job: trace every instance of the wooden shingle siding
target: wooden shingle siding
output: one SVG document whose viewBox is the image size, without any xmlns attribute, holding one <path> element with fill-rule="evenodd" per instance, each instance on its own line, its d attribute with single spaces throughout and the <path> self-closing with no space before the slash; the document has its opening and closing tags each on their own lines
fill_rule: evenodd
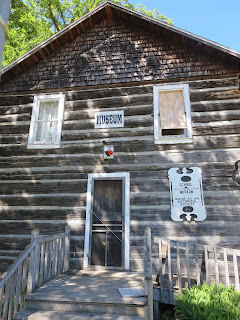
<svg viewBox="0 0 240 320">
<path fill-rule="evenodd" d="M 131 194 L 130 198 L 131 238 L 131 268 L 136 269 L 143 267 L 143 247 L 144 229 L 150 225 L 153 235 L 180 239 L 180 238 L 229 247 L 239 247 L 240 207 L 239 187 L 232 180 L 233 165 L 240 157 L 240 104 L 238 74 L 233 74 L 229 77 L 198 80 L 189 80 L 193 134 L 193 144 L 155 145 L 153 134 L 153 84 L 145 85 L 120 86 L 111 88 L 79 89 L 64 90 L 66 98 L 61 148 L 45 150 L 27 150 L 27 142 L 33 98 L 33 93 L 21 94 L 0 94 L 0 254 L 2 270 L 13 260 L 30 240 L 30 233 L 33 228 L 39 228 L 42 235 L 63 231 L 66 224 L 71 226 L 71 265 L 81 265 L 83 256 L 85 212 L 88 173 L 99 172 L 130 172 Z M 167 174 L 169 167 L 198 166 L 203 170 L 203 187 L 207 218 L 203 223 L 177 223 L 170 220 L 170 200 Z M 94 129 L 94 111 L 119 110 L 125 110 L 125 128 L 108 129 Z M 103 140 L 114 145 L 115 153 L 114 160 L 103 160 Z M 153 253 L 157 250 L 154 246 Z"/>
<path fill-rule="evenodd" d="M 223 62 L 218 52 L 218 57 L 209 55 L 202 52 L 200 46 L 192 48 L 169 36 L 168 29 L 164 32 L 153 34 L 145 30 L 142 23 L 142 28 L 134 25 L 130 25 L 118 17 L 116 20 L 104 20 L 99 22 L 90 29 L 79 35 L 71 42 L 66 43 L 55 52 L 44 58 L 40 55 L 38 64 L 32 66 L 23 73 L 11 76 L 0 88 L 0 92 L 16 92 L 30 90 L 44 90 L 49 89 L 56 90 L 61 88 L 96 85 L 104 85 L 145 81 L 166 80 L 184 77 L 198 77 L 216 75 L 221 75 L 233 72 L 240 71 L 240 66 L 229 62 Z"/>
</svg>

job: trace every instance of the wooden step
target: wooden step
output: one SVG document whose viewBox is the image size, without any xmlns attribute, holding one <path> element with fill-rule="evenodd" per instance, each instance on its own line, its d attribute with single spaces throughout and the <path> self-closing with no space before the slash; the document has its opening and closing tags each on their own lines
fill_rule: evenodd
<svg viewBox="0 0 240 320">
<path fill-rule="evenodd" d="M 54 296 L 52 300 L 47 299 L 41 298 L 43 299 L 26 299 L 26 309 L 34 310 L 49 311 L 47 310 L 54 311 L 68 312 L 91 313 L 93 312 L 101 314 L 107 313 L 110 314 L 117 314 L 137 316 L 144 316 L 144 307 L 143 303 L 132 303 L 128 302 L 122 303 L 105 303 L 103 298 L 103 303 L 66 300 L 54 300 Z"/>
<path fill-rule="evenodd" d="M 82 271 L 78 273 L 70 275 L 61 275 L 47 283 L 33 293 L 26 296 L 26 310 L 16 314 L 14 319 L 39 319 L 43 319 L 48 312 L 53 312 L 52 315 L 61 314 L 63 318 L 59 319 L 68 319 L 68 314 L 73 313 L 77 317 L 81 317 L 86 314 L 90 315 L 94 314 L 95 319 L 120 319 L 136 319 L 144 317 L 144 307 L 145 297 L 128 297 L 122 298 L 118 291 L 118 288 L 130 288 L 137 287 L 143 289 L 143 274 L 128 272 Z M 21 318 L 23 314 L 26 318 Z M 119 318 L 121 314 L 124 318 Z M 53 317 L 52 320 L 58 319 Z"/>
<path fill-rule="evenodd" d="M 16 320 L 90 320 L 88 319 L 95 320 L 144 320 L 144 317 L 132 316 L 127 315 L 107 314 L 101 314 L 99 315 L 95 313 L 81 313 L 67 312 L 43 311 L 29 310 L 25 310 L 16 314 L 13 319 Z"/>
</svg>

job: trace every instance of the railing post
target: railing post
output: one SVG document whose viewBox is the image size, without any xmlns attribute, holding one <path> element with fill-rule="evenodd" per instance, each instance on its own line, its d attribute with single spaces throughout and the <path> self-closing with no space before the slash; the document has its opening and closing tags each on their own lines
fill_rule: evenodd
<svg viewBox="0 0 240 320">
<path fill-rule="evenodd" d="M 64 257 L 63 272 L 67 272 L 69 269 L 70 250 L 70 227 L 68 226 L 66 226 L 65 229 L 64 247 Z"/>
<path fill-rule="evenodd" d="M 28 276 L 27 287 L 27 293 L 31 293 L 35 290 L 37 281 L 38 273 L 37 266 L 38 268 L 39 254 L 39 244 L 37 244 L 35 248 L 32 251 L 30 255 L 29 266 Z M 31 242 L 32 242 L 39 237 L 39 230 L 36 230 L 36 229 L 32 231 L 31 236 Z"/>
<path fill-rule="evenodd" d="M 153 292 L 152 275 L 152 271 L 151 250 L 151 230 L 149 227 L 145 230 L 144 241 L 144 277 L 145 275 L 144 284 L 144 292 L 146 301 L 145 312 L 145 320 L 153 320 Z"/>
</svg>

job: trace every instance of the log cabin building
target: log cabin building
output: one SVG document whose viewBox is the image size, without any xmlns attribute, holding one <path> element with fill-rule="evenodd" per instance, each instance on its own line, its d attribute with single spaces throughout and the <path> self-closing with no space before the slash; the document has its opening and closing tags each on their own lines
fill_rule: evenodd
<svg viewBox="0 0 240 320">
<path fill-rule="evenodd" d="M 240 159 L 240 93 L 239 89 L 240 53 L 172 26 L 132 11 L 107 0 L 98 7 L 60 31 L 2 70 L 0 89 L 0 247 L 1 272 L 6 269 L 30 241 L 31 229 L 38 228 L 41 234 L 53 234 L 64 230 L 65 225 L 71 226 L 71 252 L 70 263 L 73 268 L 100 266 L 137 270 L 143 268 L 143 238 L 145 227 L 150 226 L 154 235 L 175 239 L 191 240 L 236 248 L 240 245 L 239 231 L 240 225 L 240 186 L 232 177 L 236 162 Z M 168 174 L 169 168 L 186 168 L 199 167 L 202 172 L 202 183 L 206 217 L 204 221 L 176 221 L 171 220 L 170 207 L 171 203 Z"/>
</svg>

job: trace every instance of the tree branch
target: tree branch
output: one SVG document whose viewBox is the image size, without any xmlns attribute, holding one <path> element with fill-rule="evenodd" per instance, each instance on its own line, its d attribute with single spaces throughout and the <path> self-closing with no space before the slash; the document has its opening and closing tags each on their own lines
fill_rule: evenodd
<svg viewBox="0 0 240 320">
<path fill-rule="evenodd" d="M 50 15 L 51 18 L 57 31 L 60 31 L 57 21 L 57 20 L 54 15 L 50 4 L 48 4 L 48 7 Z"/>
</svg>

